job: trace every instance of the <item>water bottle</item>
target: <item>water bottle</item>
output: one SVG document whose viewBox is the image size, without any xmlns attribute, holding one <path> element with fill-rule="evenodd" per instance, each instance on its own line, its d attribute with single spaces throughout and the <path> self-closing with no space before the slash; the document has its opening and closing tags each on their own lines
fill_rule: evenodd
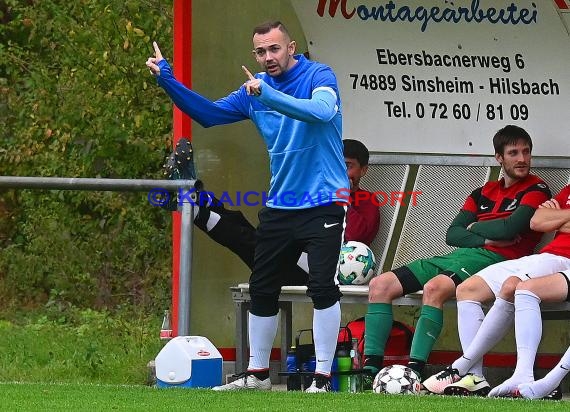
<svg viewBox="0 0 570 412">
<path fill-rule="evenodd" d="M 337 354 L 338 372 L 350 372 L 352 365 L 352 360 L 350 356 L 350 352 L 345 349 L 338 349 Z M 348 392 L 350 388 L 350 374 L 338 374 L 338 388 L 339 392 Z"/>
<path fill-rule="evenodd" d="M 354 338 L 352 340 L 352 348 L 350 352 L 352 363 L 352 370 L 356 371 L 361 369 L 361 364 L 360 355 L 358 347 L 358 339 Z M 361 383 L 362 381 L 360 373 L 355 373 L 350 376 L 350 391 L 354 393 L 362 391 L 362 387 Z"/>
<path fill-rule="evenodd" d="M 293 345 L 287 354 L 286 362 L 287 368 L 287 372 L 290 373 L 287 378 L 287 391 L 301 390 L 301 377 L 298 373 L 297 362 L 296 349 Z"/>
<path fill-rule="evenodd" d="M 172 337 L 172 330 L 169 309 L 165 310 L 160 332 L 160 339 L 163 340 L 170 340 Z"/>
</svg>

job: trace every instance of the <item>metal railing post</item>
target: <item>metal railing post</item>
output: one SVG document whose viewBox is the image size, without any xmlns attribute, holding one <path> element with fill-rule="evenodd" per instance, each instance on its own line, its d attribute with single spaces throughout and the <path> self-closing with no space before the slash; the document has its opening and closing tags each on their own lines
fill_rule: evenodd
<svg viewBox="0 0 570 412">
<path fill-rule="evenodd" d="M 179 282 L 178 322 L 178 336 L 186 336 L 190 335 L 191 290 L 192 270 L 192 248 L 193 232 L 194 208 L 190 201 L 183 201 L 181 211 L 180 240 Z"/>
</svg>

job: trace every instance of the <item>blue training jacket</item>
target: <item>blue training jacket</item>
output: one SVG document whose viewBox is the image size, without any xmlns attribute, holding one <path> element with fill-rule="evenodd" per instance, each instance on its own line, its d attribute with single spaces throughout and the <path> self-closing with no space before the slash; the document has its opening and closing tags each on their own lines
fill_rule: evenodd
<svg viewBox="0 0 570 412">
<path fill-rule="evenodd" d="M 189 89 L 175 79 L 167 60 L 159 61 L 160 73 L 157 77 L 158 84 L 167 92 L 177 107 L 204 127 L 231 123 L 250 118 L 267 144 L 270 161 L 271 181 L 266 205 L 273 208 L 290 209 L 302 209 L 335 202 L 345 203 L 349 185 L 343 153 L 341 104 L 336 78 L 330 66 L 307 60 L 303 55 L 296 55 L 297 64 L 280 76 L 272 77 L 263 72 L 254 76 L 262 80 L 260 96 L 249 96 L 244 86 L 225 97 L 214 102 Z"/>
</svg>

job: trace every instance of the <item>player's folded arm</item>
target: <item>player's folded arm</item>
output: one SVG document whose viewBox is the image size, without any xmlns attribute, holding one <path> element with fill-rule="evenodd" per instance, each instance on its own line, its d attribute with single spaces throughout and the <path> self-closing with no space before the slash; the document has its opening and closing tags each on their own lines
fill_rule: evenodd
<svg viewBox="0 0 570 412">
<path fill-rule="evenodd" d="M 553 209 L 545 208 L 543 209 L 538 209 L 531 220 L 531 225 L 534 230 L 541 232 L 561 231 L 566 233 L 570 232 L 570 209 Z"/>
<path fill-rule="evenodd" d="M 509 217 L 476 222 L 471 226 L 470 231 L 483 237 L 492 240 L 512 240 L 518 235 L 527 231 L 530 229 L 530 221 L 535 211 L 534 207 L 523 205 L 517 208 Z"/>
<path fill-rule="evenodd" d="M 466 248 L 475 248 L 484 246 L 485 242 L 485 238 L 467 229 L 470 224 L 476 222 L 477 218 L 476 214 L 466 210 L 462 209 L 456 216 L 448 228 L 446 234 L 446 243 L 451 246 Z"/>
</svg>

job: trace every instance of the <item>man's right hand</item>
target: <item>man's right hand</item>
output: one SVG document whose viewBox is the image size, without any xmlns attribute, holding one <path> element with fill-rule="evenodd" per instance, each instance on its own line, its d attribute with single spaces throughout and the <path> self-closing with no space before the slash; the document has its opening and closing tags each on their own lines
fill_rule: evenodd
<svg viewBox="0 0 570 412">
<path fill-rule="evenodd" d="M 246 89 L 247 94 L 250 95 L 259 96 L 261 93 L 261 80 L 254 77 L 252 73 L 244 66 L 242 64 L 242 68 L 248 78 L 248 80 L 244 85 Z"/>
<path fill-rule="evenodd" d="M 153 42 L 153 46 L 155 55 L 155 57 L 149 57 L 147 61 L 146 60 L 146 65 L 149 69 L 152 74 L 156 76 L 160 76 L 160 68 L 158 67 L 158 63 L 163 60 L 163 57 L 159 48 L 156 42 Z"/>
<path fill-rule="evenodd" d="M 553 198 L 546 201 L 539 206 L 539 208 L 546 209 L 546 208 L 551 209 L 561 209 L 560 205 L 556 199 Z"/>
</svg>

